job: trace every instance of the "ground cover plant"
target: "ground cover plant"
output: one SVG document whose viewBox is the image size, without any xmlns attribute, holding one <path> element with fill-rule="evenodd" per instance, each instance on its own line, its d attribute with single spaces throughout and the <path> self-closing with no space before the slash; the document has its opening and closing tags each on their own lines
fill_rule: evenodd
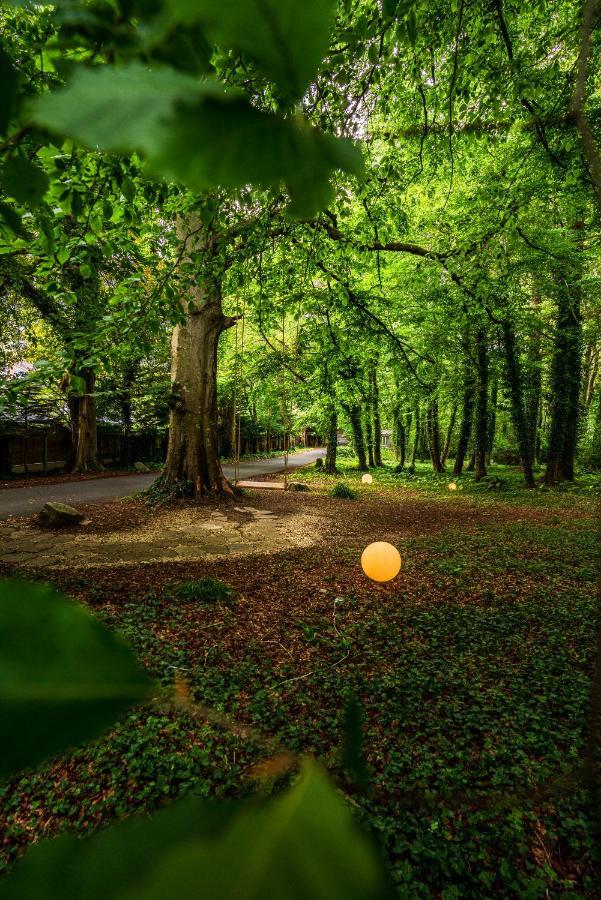
<svg viewBox="0 0 601 900">
<path fill-rule="evenodd" d="M 572 493 L 568 517 L 562 494 L 535 495 L 520 488 L 522 500 L 471 492 L 468 475 L 464 494 L 450 496 L 446 486 L 393 488 L 391 466 L 345 513 L 324 487 L 307 495 L 261 495 L 260 506 L 277 510 L 280 504 L 314 504 L 328 520 L 327 539 L 311 550 L 198 564 L 145 565 L 123 574 L 118 570 L 60 574 L 57 580 L 70 595 L 87 601 L 99 617 L 121 632 L 155 678 L 167 687 L 179 678 L 201 705 L 218 711 L 250 731 L 235 733 L 216 720 L 198 722 L 165 699 L 150 710 L 133 711 L 106 739 L 2 788 L 4 865 L 30 840 L 66 829 L 85 832 L 132 812 L 153 808 L 189 792 L 207 797 L 245 796 L 256 789 L 253 773 L 266 751 L 248 735 L 255 729 L 292 754 L 316 754 L 343 783 L 356 811 L 383 845 L 400 895 L 482 896 L 488 894 L 595 896 L 594 835 L 587 790 L 574 774 L 582 755 L 596 632 L 596 500 Z M 376 585 L 366 582 L 357 557 L 375 530 L 401 548 L 404 566 L 396 584 Z M 239 597 L 235 606 L 216 609 L 174 594 L 173 583 L 182 573 L 226 580 Z M 362 753 L 368 781 L 358 786 L 344 763 L 345 717 L 354 702 L 361 706 Z M 500 468 L 500 476 L 512 482 L 512 471 Z"/>
</svg>

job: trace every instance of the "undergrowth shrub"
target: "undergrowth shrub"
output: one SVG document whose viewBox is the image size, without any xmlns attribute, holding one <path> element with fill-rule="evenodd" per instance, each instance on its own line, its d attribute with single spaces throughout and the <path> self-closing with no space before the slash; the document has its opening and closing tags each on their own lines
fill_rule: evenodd
<svg viewBox="0 0 601 900">
<path fill-rule="evenodd" d="M 339 482 L 329 492 L 332 497 L 339 499 L 356 499 L 357 495 L 355 491 L 347 484 L 343 482 Z"/>
<path fill-rule="evenodd" d="M 206 603 L 215 603 L 225 601 L 230 601 L 233 597 L 233 591 L 230 586 L 218 579 L 208 576 L 195 581 L 189 581 L 180 583 L 174 590 L 174 594 L 179 598 L 188 601 L 194 601 Z"/>
</svg>

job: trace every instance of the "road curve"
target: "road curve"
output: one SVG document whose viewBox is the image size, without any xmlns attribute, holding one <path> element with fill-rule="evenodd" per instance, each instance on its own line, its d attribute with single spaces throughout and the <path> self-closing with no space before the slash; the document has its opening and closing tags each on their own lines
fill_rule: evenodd
<svg viewBox="0 0 601 900">
<path fill-rule="evenodd" d="M 73 505 L 94 503 L 130 495 L 148 487 L 157 476 L 156 472 L 146 474 L 135 474 L 45 485 L 6 489 L 0 492 L 0 520 L 5 520 L 15 516 L 27 516 L 39 511 L 47 501 L 53 500 Z M 240 479 L 244 480 L 260 475 L 271 474 L 284 471 L 284 456 L 240 462 Z M 325 457 L 325 449 L 318 448 L 290 454 L 287 468 L 292 469 L 312 463 L 319 457 Z M 234 479 L 234 466 L 224 465 L 224 471 L 228 479 Z"/>
</svg>

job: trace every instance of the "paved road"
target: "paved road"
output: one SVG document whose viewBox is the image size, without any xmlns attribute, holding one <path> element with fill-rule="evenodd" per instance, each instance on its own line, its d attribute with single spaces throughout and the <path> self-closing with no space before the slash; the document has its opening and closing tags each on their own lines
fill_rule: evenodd
<svg viewBox="0 0 601 900">
<path fill-rule="evenodd" d="M 157 476 L 155 472 L 148 474 L 137 474 L 73 482 L 64 482 L 55 484 L 6 489 L 0 492 L 0 520 L 16 516 L 30 515 L 40 510 L 47 501 L 53 500 L 71 504 L 85 504 L 126 496 L 142 490 L 150 485 Z M 284 456 L 257 460 L 240 462 L 240 479 L 245 480 L 255 476 L 280 472 L 284 470 Z M 320 448 L 290 454 L 288 468 L 296 468 L 313 462 L 319 457 L 325 456 L 325 449 Z M 226 465 L 223 470 L 229 479 L 234 478 L 234 466 Z"/>
</svg>

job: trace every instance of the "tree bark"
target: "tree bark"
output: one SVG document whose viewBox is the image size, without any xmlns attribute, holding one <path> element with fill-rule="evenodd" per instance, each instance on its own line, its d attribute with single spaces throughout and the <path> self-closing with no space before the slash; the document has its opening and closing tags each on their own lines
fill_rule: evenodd
<svg viewBox="0 0 601 900">
<path fill-rule="evenodd" d="M 179 220 L 178 231 L 188 254 L 184 260 L 188 274 L 193 267 L 195 252 L 199 251 L 199 270 L 206 270 L 192 281 L 187 273 L 182 294 L 181 304 L 185 319 L 174 328 L 171 350 L 171 384 L 168 450 L 162 480 L 171 492 L 180 496 L 229 495 L 233 493 L 223 473 L 218 453 L 217 360 L 218 345 L 221 334 L 236 323 L 236 317 L 226 317 L 223 312 L 220 279 L 214 274 L 220 265 L 218 239 L 210 234 L 190 244 L 191 222 Z M 205 272 L 211 265 L 211 275 Z"/>
<path fill-rule="evenodd" d="M 331 406 L 329 410 L 327 425 L 327 439 L 326 456 L 324 470 L 327 474 L 336 474 L 337 470 L 336 464 L 337 460 L 337 442 L 338 438 L 337 429 L 338 425 L 337 418 L 337 412 L 335 406 Z"/>
<path fill-rule="evenodd" d="M 361 409 L 360 404 L 356 403 L 351 405 L 345 405 L 344 407 L 350 422 L 353 438 L 353 446 L 358 462 L 358 467 L 360 471 L 368 471 L 365 444 L 361 419 Z"/>
<path fill-rule="evenodd" d="M 415 464 L 419 446 L 421 426 L 420 419 L 420 412 L 419 403 L 416 403 L 414 410 L 414 432 L 410 463 L 408 469 L 408 473 L 412 475 L 415 471 Z"/>
<path fill-rule="evenodd" d="M 462 417 L 454 466 L 453 471 L 454 475 L 459 476 L 462 474 L 464 462 L 467 452 L 473 425 L 473 419 L 475 392 L 475 387 L 472 364 L 469 356 L 468 347 L 466 351 L 464 374 L 464 388 L 462 410 Z"/>
<path fill-rule="evenodd" d="M 561 290 L 558 297 L 558 312 L 550 379 L 552 398 L 551 423 L 545 482 L 549 484 L 555 484 L 565 480 L 574 480 L 574 458 L 577 444 L 581 371 L 581 347 L 582 329 L 580 307 L 580 285 L 573 285 L 571 290 Z"/>
<path fill-rule="evenodd" d="M 394 416 L 393 427 L 394 427 L 393 438 L 394 448 L 398 472 L 404 468 L 406 457 L 407 431 L 406 425 L 403 421 L 403 414 L 400 405 L 397 405 Z"/>
<path fill-rule="evenodd" d="M 379 391 L 376 365 L 374 365 L 371 375 L 371 396 L 373 416 L 373 444 L 374 450 L 373 452 L 375 467 L 382 467 L 381 445 L 382 441 L 380 412 L 379 411 Z"/>
<path fill-rule="evenodd" d="M 73 454 L 71 472 L 77 474 L 97 471 L 102 468 L 101 464 L 98 458 L 97 441 L 97 427 L 95 389 L 96 375 L 91 369 L 83 369 L 78 374 L 84 381 L 85 387 L 83 393 L 70 393 L 68 401 L 71 423 Z"/>
<path fill-rule="evenodd" d="M 515 333 L 512 323 L 508 320 L 504 320 L 502 325 L 503 343 L 507 384 L 509 389 L 511 404 L 511 417 L 517 440 L 523 472 L 525 482 L 528 488 L 535 488 L 533 469 L 533 457 L 534 447 L 532 441 L 532 433 L 529 425 L 524 401 L 523 384 L 523 378 L 519 359 L 516 349 L 516 342 Z"/>
<path fill-rule="evenodd" d="M 220 291 L 215 289 L 206 295 L 204 303 L 188 316 L 185 322 L 176 326 L 172 340 L 172 359 L 169 431 L 169 441 L 163 479 L 177 494 L 183 496 L 200 496 L 210 494 L 231 494 L 232 490 L 224 476 L 218 454 L 217 369 L 217 352 L 219 339 L 223 331 L 235 324 L 235 319 L 223 316 Z"/>
<path fill-rule="evenodd" d="M 369 467 L 375 467 L 373 430 L 371 416 L 371 403 L 369 399 L 365 406 L 365 414 L 364 418 L 365 426 L 365 440 L 367 448 L 368 460 Z"/>
<path fill-rule="evenodd" d="M 441 454 L 440 459 L 442 470 L 444 470 L 445 465 L 449 452 L 456 420 L 457 408 L 457 402 L 454 402 L 452 406 L 451 414 L 444 444 Z"/>
<path fill-rule="evenodd" d="M 428 404 L 427 411 L 427 428 L 428 448 L 433 470 L 439 473 L 443 471 L 443 467 L 441 461 L 440 434 L 438 411 L 438 402 L 436 398 L 432 398 Z"/>
<path fill-rule="evenodd" d="M 486 332 L 484 328 L 479 328 L 476 334 L 476 349 L 477 369 L 474 450 L 474 476 L 476 481 L 481 480 L 486 474 L 486 457 L 488 442 L 488 387 L 489 373 L 488 352 L 486 340 Z"/>
</svg>

